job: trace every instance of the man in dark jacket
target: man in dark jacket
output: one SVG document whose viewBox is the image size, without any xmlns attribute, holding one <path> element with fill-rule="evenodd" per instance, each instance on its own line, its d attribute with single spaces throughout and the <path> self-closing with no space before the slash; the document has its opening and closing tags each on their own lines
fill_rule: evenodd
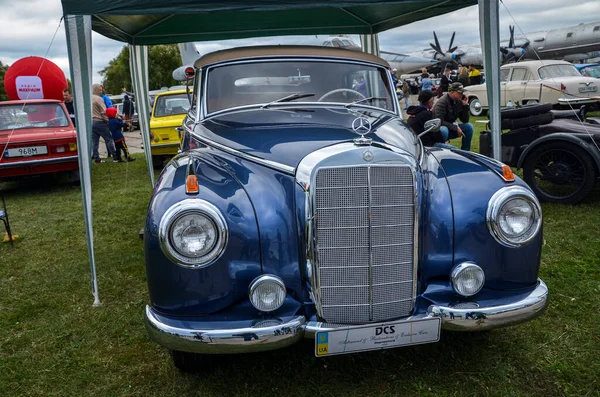
<svg viewBox="0 0 600 397">
<path fill-rule="evenodd" d="M 449 85 L 449 92 L 436 101 L 433 113 L 435 118 L 441 118 L 441 124 L 440 131 L 445 141 L 459 137 L 462 137 L 462 142 L 461 149 L 468 151 L 470 150 L 474 129 L 473 125 L 469 121 L 470 114 L 469 112 L 468 99 L 464 94 L 464 86 L 460 83 L 456 82 Z M 460 125 L 456 121 L 457 117 L 462 122 Z"/>
<path fill-rule="evenodd" d="M 441 76 L 440 85 L 443 93 L 448 92 L 448 89 L 451 82 L 450 77 L 450 72 L 451 72 L 449 68 L 446 68 L 442 77 Z"/>
<path fill-rule="evenodd" d="M 408 117 L 407 124 L 413 131 L 417 135 L 421 133 L 425 130 L 424 126 L 425 122 L 432 119 L 433 117 L 431 109 L 434 103 L 435 93 L 431 91 L 423 91 L 418 95 L 419 106 L 410 106 L 407 111 Z M 437 131 L 431 131 L 420 137 L 423 145 L 426 146 L 449 147 L 454 148 L 453 146 L 447 145 L 444 142 L 443 137 L 439 130 Z"/>
</svg>

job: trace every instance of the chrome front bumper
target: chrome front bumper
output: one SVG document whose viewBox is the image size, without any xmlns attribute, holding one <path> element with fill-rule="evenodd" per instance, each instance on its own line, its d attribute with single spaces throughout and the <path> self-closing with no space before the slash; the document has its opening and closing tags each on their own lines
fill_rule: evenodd
<svg viewBox="0 0 600 397">
<path fill-rule="evenodd" d="M 340 329 L 325 323 L 311 321 L 307 323 L 303 316 L 298 316 L 285 323 L 267 327 L 226 329 L 190 329 L 173 327 L 162 322 L 151 307 L 146 306 L 146 326 L 151 337 L 162 346 L 174 350 L 206 354 L 250 353 L 278 349 L 294 344 L 304 338 L 314 339 L 316 332 Z M 548 303 L 548 289 L 544 281 L 538 280 L 538 285 L 533 291 L 521 300 L 506 305 L 461 309 L 436 305 L 429 306 L 427 314 L 409 317 L 404 321 L 412 321 L 420 318 L 436 316 L 442 318 L 442 329 L 456 331 L 472 331 L 487 330 L 532 320 L 543 312 Z"/>
<path fill-rule="evenodd" d="M 74 156 L 70 156 L 54 158 L 46 159 L 31 160 L 27 160 L 16 162 L 12 162 L 0 164 L 0 168 L 14 168 L 26 166 L 35 166 L 42 165 L 55 164 L 69 162 L 78 162 L 78 156 L 76 155 Z"/>
</svg>

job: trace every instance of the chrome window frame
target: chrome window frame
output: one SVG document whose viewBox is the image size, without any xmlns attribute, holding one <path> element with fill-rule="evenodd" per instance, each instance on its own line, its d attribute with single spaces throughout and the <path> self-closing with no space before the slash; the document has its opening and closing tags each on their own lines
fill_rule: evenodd
<svg viewBox="0 0 600 397">
<path fill-rule="evenodd" d="M 273 57 L 259 57 L 251 59 L 244 59 L 233 61 L 226 61 L 205 66 L 201 75 L 201 89 L 202 95 L 198 98 L 200 102 L 200 121 L 207 120 L 222 114 L 245 109 L 252 109 L 259 108 L 267 102 L 233 107 L 209 113 L 206 105 L 207 91 L 208 86 L 207 81 L 211 70 L 219 67 L 233 65 L 253 63 L 258 63 L 262 61 L 277 62 L 297 62 L 308 61 L 342 63 L 348 63 L 378 68 L 383 68 L 386 72 L 388 88 L 390 87 L 390 95 L 393 106 L 393 110 L 362 104 L 356 104 L 353 106 L 389 113 L 401 117 L 395 91 L 393 86 L 390 69 L 378 63 L 344 58 L 314 56 L 300 57 L 296 56 L 292 57 L 286 57 L 277 56 Z M 304 102 L 294 103 L 290 102 L 274 103 L 269 107 L 344 107 L 348 103 L 332 102 L 320 102 Z"/>
</svg>

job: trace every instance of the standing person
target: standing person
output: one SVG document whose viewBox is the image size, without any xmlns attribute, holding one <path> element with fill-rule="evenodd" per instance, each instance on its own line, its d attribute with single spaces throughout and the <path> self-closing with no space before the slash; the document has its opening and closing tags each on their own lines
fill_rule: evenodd
<svg viewBox="0 0 600 397">
<path fill-rule="evenodd" d="M 411 92 L 410 93 L 410 88 L 408 83 L 407 78 L 405 78 L 402 85 L 402 91 L 404 96 L 405 106 L 405 110 L 407 110 L 409 106 L 409 99 Z"/>
<path fill-rule="evenodd" d="M 448 93 L 444 94 L 435 104 L 434 111 L 434 117 L 441 119 L 441 125 L 440 129 L 444 142 L 452 138 L 462 137 L 462 141 L 461 150 L 470 151 L 474 129 L 473 125 L 469 123 L 470 111 L 469 113 L 468 99 L 464 94 L 464 87 L 460 82 L 450 84 Z M 457 117 L 462 122 L 460 125 L 456 121 Z"/>
<path fill-rule="evenodd" d="M 108 154 L 112 157 L 114 162 L 118 162 L 115 157 L 116 153 L 114 142 L 108 126 L 108 118 L 106 114 L 106 107 L 104 101 L 101 97 L 102 91 L 102 86 L 99 84 L 92 84 L 92 118 L 93 122 L 92 127 L 92 156 L 96 164 L 103 162 L 100 158 L 99 151 L 99 140 L 102 136 L 107 146 Z"/>
<path fill-rule="evenodd" d="M 409 106 L 407 113 L 409 116 L 407 124 L 417 136 L 425 130 L 424 126 L 425 122 L 432 119 L 433 115 L 431 110 L 434 103 L 435 93 L 431 91 L 423 91 L 419 94 L 418 99 L 420 105 L 416 106 Z M 423 145 L 428 147 L 433 146 L 450 148 L 454 149 L 454 146 L 448 145 L 446 144 L 440 131 L 431 131 L 420 137 Z"/>
<path fill-rule="evenodd" d="M 134 112 L 134 106 L 128 94 L 126 93 L 123 98 L 123 119 L 127 124 L 128 122 L 128 127 L 129 131 L 133 131 L 131 122 Z"/>
<path fill-rule="evenodd" d="M 69 116 L 74 126 L 76 127 L 75 116 L 74 106 L 72 94 L 70 89 L 66 87 L 63 91 L 63 96 L 65 107 L 66 107 L 69 114 Z"/>
<path fill-rule="evenodd" d="M 441 88 L 443 93 L 448 92 L 448 88 L 451 82 L 450 77 L 450 72 L 451 72 L 449 68 L 446 68 L 441 78 L 440 82 Z"/>
<path fill-rule="evenodd" d="M 470 64 L 469 67 L 469 74 L 468 72 L 470 86 L 471 85 L 476 85 L 481 84 L 481 72 L 472 64 Z"/>
<path fill-rule="evenodd" d="M 113 107 L 106 110 L 106 113 L 108 117 L 108 126 L 114 140 L 116 149 L 116 155 L 114 159 L 119 162 L 124 162 L 121 156 L 121 151 L 123 151 L 126 160 L 129 162 L 136 160 L 136 158 L 130 156 L 123 132 L 123 128 L 127 126 L 131 126 L 131 122 L 125 122 L 119 118 L 117 118 L 117 109 Z"/>
<path fill-rule="evenodd" d="M 458 73 L 457 82 L 462 84 L 464 88 L 470 84 L 468 72 L 466 67 L 462 66 L 460 66 L 458 70 Z"/>
<path fill-rule="evenodd" d="M 433 87 L 433 83 L 431 79 L 430 78 L 428 73 L 424 73 L 421 83 L 421 90 L 424 91 L 432 91 Z"/>
<path fill-rule="evenodd" d="M 394 86 L 394 89 L 397 89 L 398 85 L 398 81 L 397 70 L 395 67 L 393 70 L 392 68 L 392 78 Z"/>
</svg>

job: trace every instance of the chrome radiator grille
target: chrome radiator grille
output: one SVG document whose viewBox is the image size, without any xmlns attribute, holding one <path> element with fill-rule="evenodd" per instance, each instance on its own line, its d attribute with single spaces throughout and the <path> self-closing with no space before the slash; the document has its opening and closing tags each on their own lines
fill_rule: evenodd
<svg viewBox="0 0 600 397">
<path fill-rule="evenodd" d="M 414 237 L 415 205 L 413 172 L 409 166 L 361 166 L 357 167 L 322 168 L 317 171 L 314 196 L 316 254 L 317 298 L 321 317 L 329 323 L 362 323 L 382 321 L 409 315 L 413 308 L 413 290 L 415 281 L 414 266 Z"/>
</svg>

